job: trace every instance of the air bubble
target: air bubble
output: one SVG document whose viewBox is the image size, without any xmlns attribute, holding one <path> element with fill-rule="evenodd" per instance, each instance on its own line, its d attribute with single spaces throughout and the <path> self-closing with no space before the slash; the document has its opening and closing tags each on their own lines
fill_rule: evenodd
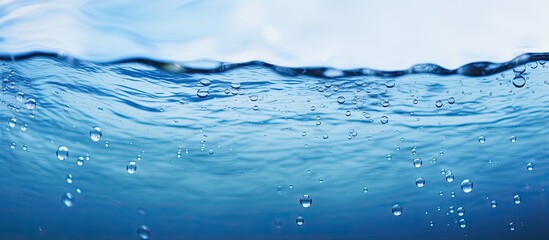
<svg viewBox="0 0 549 240">
<path fill-rule="evenodd" d="M 514 222 L 510 222 L 509 225 L 509 229 L 510 231 L 514 231 L 516 228 L 516 224 Z"/>
<path fill-rule="evenodd" d="M 486 140 L 487 139 L 483 136 L 479 136 L 481 137 L 478 137 L 478 142 L 480 143 L 484 143 Z"/>
<path fill-rule="evenodd" d="M 59 146 L 57 152 L 56 150 L 56 155 L 59 160 L 63 161 L 67 159 L 69 155 L 69 151 L 68 147 L 64 146 Z"/>
<path fill-rule="evenodd" d="M 388 117 L 386 116 L 382 116 L 380 121 L 381 121 L 382 124 L 387 124 L 388 122 Z"/>
<path fill-rule="evenodd" d="M 450 104 L 454 104 L 455 102 L 455 98 L 454 97 L 450 97 L 448 100 L 449 105 Z"/>
<path fill-rule="evenodd" d="M 470 193 L 473 189 L 473 182 L 471 181 L 472 180 L 466 179 L 462 181 L 461 186 L 462 191 L 466 193 Z"/>
<path fill-rule="evenodd" d="M 137 169 L 136 162 L 132 161 L 130 161 L 126 167 L 126 169 L 129 174 L 133 174 L 135 173 Z"/>
<path fill-rule="evenodd" d="M 492 202 L 491 200 L 490 206 L 491 204 L 491 208 L 496 208 L 497 207 L 497 203 L 494 199 Z"/>
<path fill-rule="evenodd" d="M 420 188 L 424 187 L 425 184 L 425 180 L 423 178 L 419 177 L 420 178 L 417 178 L 415 182 L 417 187 Z"/>
<path fill-rule="evenodd" d="M 420 168 L 422 166 L 422 162 L 421 158 L 416 158 L 413 160 L 413 164 L 416 168 Z"/>
<path fill-rule="evenodd" d="M 526 167 L 528 171 L 532 171 L 534 167 L 533 162 L 532 164 L 531 162 L 527 164 Z"/>
<path fill-rule="evenodd" d="M 197 92 L 197 96 L 201 98 L 206 98 L 209 94 L 209 90 L 205 89 L 199 89 Z"/>
<path fill-rule="evenodd" d="M 35 108 L 36 106 L 36 100 L 31 98 L 29 98 L 25 101 L 25 105 L 27 109 L 31 110 Z"/>
<path fill-rule="evenodd" d="M 302 216 L 298 216 L 296 219 L 296 223 L 298 226 L 302 226 L 304 223 L 304 218 Z"/>
<path fill-rule="evenodd" d="M 300 203 L 302 207 L 307 208 L 309 208 L 312 204 L 312 198 L 308 195 L 303 195 L 300 199 Z"/>
<path fill-rule="evenodd" d="M 464 208 L 462 207 L 458 207 L 457 212 L 458 216 L 464 216 L 465 212 Z"/>
<path fill-rule="evenodd" d="M 517 139 L 516 136 L 511 136 L 510 138 L 510 142 L 512 142 L 512 143 L 516 142 Z"/>
<path fill-rule="evenodd" d="M 9 127 L 14 128 L 16 125 L 17 120 L 15 118 L 11 118 L 8 124 Z"/>
<path fill-rule="evenodd" d="M 66 177 L 66 181 L 68 184 L 72 184 L 73 182 L 73 178 L 72 174 L 68 174 Z"/>
<path fill-rule="evenodd" d="M 339 104 L 343 104 L 345 101 L 345 97 L 341 96 L 340 95 L 337 99 L 337 101 Z"/>
<path fill-rule="evenodd" d="M 464 219 L 460 219 L 459 222 L 458 222 L 461 228 L 466 228 L 467 224 L 466 220 Z"/>
<path fill-rule="evenodd" d="M 446 181 L 450 183 L 454 181 L 454 174 L 450 171 L 448 171 L 445 178 L 446 178 Z"/>
<path fill-rule="evenodd" d="M 393 88 L 395 85 L 395 80 L 390 80 L 386 82 L 385 85 L 387 88 Z"/>
<path fill-rule="evenodd" d="M 99 141 L 102 136 L 102 133 L 100 128 L 96 126 L 90 130 L 89 135 L 92 141 L 96 142 Z"/>
<path fill-rule="evenodd" d="M 518 88 L 520 88 L 524 87 L 526 83 L 526 79 L 522 76 L 519 76 L 515 77 L 512 81 L 513 85 Z"/>
<path fill-rule="evenodd" d="M 211 81 L 207 79 L 204 79 L 204 78 L 200 80 L 200 84 L 202 84 L 204 86 L 209 86 L 211 83 Z"/>
<path fill-rule="evenodd" d="M 519 195 L 515 195 L 513 198 L 514 203 L 518 205 L 519 204 L 521 203 L 521 197 Z"/>
<path fill-rule="evenodd" d="M 73 200 L 73 195 L 70 193 L 65 193 L 64 195 L 63 193 L 62 200 L 63 204 L 67 207 L 72 207 L 74 205 Z"/>
<path fill-rule="evenodd" d="M 140 239 L 145 240 L 149 239 L 150 237 L 150 230 L 148 226 L 146 225 L 140 225 L 137 230 L 137 233 Z"/>
<path fill-rule="evenodd" d="M 441 100 L 437 100 L 435 103 L 435 105 L 437 108 L 441 108 L 443 105 L 442 101 Z"/>
<path fill-rule="evenodd" d="M 393 215 L 398 217 L 399 216 L 402 214 L 402 208 L 399 204 L 395 204 L 394 206 L 393 204 L 392 211 Z"/>
</svg>

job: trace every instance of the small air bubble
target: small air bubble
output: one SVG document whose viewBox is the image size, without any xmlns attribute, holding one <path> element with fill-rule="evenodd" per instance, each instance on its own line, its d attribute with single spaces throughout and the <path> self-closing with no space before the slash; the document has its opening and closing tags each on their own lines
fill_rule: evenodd
<svg viewBox="0 0 549 240">
<path fill-rule="evenodd" d="M 309 208 L 312 204 L 312 198 L 308 195 L 303 195 L 300 199 L 300 203 L 303 208 Z"/>
<path fill-rule="evenodd" d="M 526 79 L 522 76 L 519 76 L 515 77 L 512 81 L 513 85 L 518 88 L 520 88 L 524 87 L 526 83 Z"/>
<path fill-rule="evenodd" d="M 437 100 L 435 103 L 435 105 L 437 108 L 441 108 L 443 105 L 442 101 L 441 100 Z"/>
<path fill-rule="evenodd" d="M 532 164 L 531 162 L 527 164 L 526 167 L 528 171 L 532 171 L 534 167 L 533 162 Z"/>
<path fill-rule="evenodd" d="M 521 203 L 521 197 L 519 195 L 515 195 L 513 198 L 514 203 L 518 205 L 519 204 Z"/>
<path fill-rule="evenodd" d="M 56 150 L 56 155 L 58 159 L 62 161 L 67 159 L 69 155 L 69 151 L 68 147 L 64 146 L 59 146 L 57 152 Z"/>
<path fill-rule="evenodd" d="M 398 217 L 399 216 L 402 214 L 402 208 L 399 204 L 395 204 L 394 206 L 393 204 L 392 211 L 393 215 Z"/>
<path fill-rule="evenodd" d="M 133 174 L 135 173 L 137 169 L 136 162 L 132 161 L 130 161 L 126 167 L 126 169 L 129 174 Z"/>
<path fill-rule="evenodd" d="M 337 101 L 340 105 L 341 104 L 345 103 L 345 97 L 341 96 L 340 95 L 337 99 Z"/>
<path fill-rule="evenodd" d="M 387 124 L 388 122 L 388 117 L 386 116 L 382 116 L 380 121 L 381 121 L 382 124 Z"/>
<path fill-rule="evenodd" d="M 419 188 L 422 188 L 425 184 L 425 180 L 423 178 L 419 177 L 418 179 L 417 177 L 415 184 L 416 182 L 416 186 Z"/>
</svg>

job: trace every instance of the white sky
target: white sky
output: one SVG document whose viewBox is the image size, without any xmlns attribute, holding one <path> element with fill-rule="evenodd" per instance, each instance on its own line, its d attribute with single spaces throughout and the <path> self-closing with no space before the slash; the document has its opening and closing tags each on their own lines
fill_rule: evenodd
<svg viewBox="0 0 549 240">
<path fill-rule="evenodd" d="M 549 22 L 549 1 L 543 0 L 508 1 L 483 0 L 438 1 L 434 0 L 396 1 L 276 0 L 196 1 L 78 1 L 62 0 L 32 3 L 25 1 L 0 0 L 0 53 L 19 53 L 36 50 L 61 52 L 89 60 L 110 60 L 135 56 L 178 61 L 209 60 L 236 62 L 259 60 L 285 66 L 326 66 L 344 68 L 367 67 L 385 70 L 403 69 L 418 63 L 435 63 L 448 68 L 454 68 L 473 61 L 507 61 L 524 52 L 549 52 L 549 33 L 546 29 Z"/>
</svg>

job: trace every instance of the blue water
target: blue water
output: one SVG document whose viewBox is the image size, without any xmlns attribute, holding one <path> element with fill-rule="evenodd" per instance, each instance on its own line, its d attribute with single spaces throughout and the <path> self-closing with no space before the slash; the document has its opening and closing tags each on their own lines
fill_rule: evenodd
<svg viewBox="0 0 549 240">
<path fill-rule="evenodd" d="M 518 66 L 508 63 L 495 73 L 493 65 L 473 65 L 447 74 L 426 67 L 400 73 L 364 71 L 354 74 L 333 69 L 293 69 L 257 62 L 240 66 L 220 63 L 208 70 L 194 69 L 175 64 L 142 60 L 102 63 L 46 54 L 2 60 L 0 67 L 1 88 L 0 121 L 0 239 L 147 239 L 251 239 L 547 239 L 549 235 L 549 166 L 548 131 L 549 107 L 549 66 L 546 62 L 523 58 Z M 303 195 L 309 195 L 313 202 L 308 208 L 299 203 Z M 63 146 L 68 148 L 68 157 L 55 153 Z M 467 178 L 474 184 L 472 190 L 461 186 Z M 400 215 L 392 213 L 396 203 L 403 209 Z M 425 179 L 423 187 L 416 186 L 417 177 Z M 458 215 L 458 207 L 464 210 L 463 216 Z M 515 194 L 522 200 L 515 204 Z"/>
</svg>

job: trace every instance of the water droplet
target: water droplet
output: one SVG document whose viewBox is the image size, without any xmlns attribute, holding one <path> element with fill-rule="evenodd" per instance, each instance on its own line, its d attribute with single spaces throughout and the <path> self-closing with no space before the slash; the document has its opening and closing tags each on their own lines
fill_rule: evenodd
<svg viewBox="0 0 549 240">
<path fill-rule="evenodd" d="M 467 224 L 467 223 L 465 219 L 460 219 L 459 222 L 460 227 L 462 228 L 466 228 Z"/>
<path fill-rule="evenodd" d="M 421 158 L 417 158 L 413 160 L 413 164 L 416 168 L 420 168 L 422 166 L 422 162 Z"/>
<path fill-rule="evenodd" d="M 345 98 L 343 96 L 339 96 L 337 99 L 337 101 L 339 104 L 343 104 L 345 102 Z"/>
<path fill-rule="evenodd" d="M 129 174 L 131 174 L 135 173 L 135 172 L 137 169 L 136 162 L 132 161 L 130 161 L 127 166 L 126 169 Z"/>
<path fill-rule="evenodd" d="M 390 80 L 386 82 L 385 85 L 387 88 L 393 88 L 395 85 L 395 80 Z"/>
<path fill-rule="evenodd" d="M 418 103 L 418 99 L 414 99 L 413 102 L 413 104 L 417 104 Z"/>
<path fill-rule="evenodd" d="M 69 151 L 68 147 L 64 146 L 59 146 L 57 151 L 56 152 L 57 158 L 62 161 L 67 159 L 69 155 Z"/>
<path fill-rule="evenodd" d="M 491 206 L 492 208 L 496 208 L 497 207 L 497 203 L 494 199 L 492 202 L 491 200 Z"/>
<path fill-rule="evenodd" d="M 25 125 L 21 126 L 21 131 L 25 132 L 26 130 L 27 132 L 28 128 L 27 124 L 23 124 Z"/>
<path fill-rule="evenodd" d="M 253 101 L 257 101 L 258 99 L 258 95 L 254 94 L 253 94 L 249 96 L 250 100 Z"/>
<path fill-rule="evenodd" d="M 462 207 L 458 207 L 457 212 L 458 216 L 464 216 L 465 212 L 464 208 Z"/>
<path fill-rule="evenodd" d="M 532 171 L 534 167 L 533 163 L 528 163 L 526 166 L 528 171 Z"/>
<path fill-rule="evenodd" d="M 453 199 L 455 196 L 455 192 L 451 192 L 450 195 Z"/>
<path fill-rule="evenodd" d="M 31 98 L 29 98 L 25 101 L 25 105 L 27 109 L 31 110 L 35 108 L 36 106 L 36 100 Z"/>
<path fill-rule="evenodd" d="M 368 187 L 366 186 L 363 187 L 363 192 L 366 193 L 368 192 Z"/>
<path fill-rule="evenodd" d="M 17 120 L 15 118 L 11 118 L 8 124 L 9 127 L 14 128 L 16 125 Z"/>
<path fill-rule="evenodd" d="M 388 123 L 388 117 L 386 116 L 382 116 L 380 121 L 381 121 L 382 124 L 384 124 Z"/>
<path fill-rule="evenodd" d="M 323 139 L 328 139 L 329 137 L 329 136 L 325 134 L 324 136 L 323 134 Z"/>
<path fill-rule="evenodd" d="M 95 142 L 99 141 L 102 136 L 102 133 L 100 128 L 96 126 L 92 128 L 89 133 L 91 140 Z"/>
<path fill-rule="evenodd" d="M 395 204 L 394 206 L 393 204 L 392 211 L 393 215 L 396 216 L 400 216 L 402 213 L 402 208 L 399 204 Z"/>
<path fill-rule="evenodd" d="M 258 111 L 259 109 L 258 105 L 254 105 L 253 108 L 254 111 Z"/>
<path fill-rule="evenodd" d="M 516 143 L 516 136 L 511 136 L 510 141 L 514 143 L 515 141 Z"/>
<path fill-rule="evenodd" d="M 521 197 L 519 195 L 515 195 L 513 198 L 514 203 L 518 205 L 519 204 L 521 203 Z"/>
<path fill-rule="evenodd" d="M 516 228 L 516 224 L 514 222 L 510 222 L 509 225 L 509 227 L 510 231 L 514 231 Z"/>
<path fill-rule="evenodd" d="M 486 140 L 487 139 L 483 136 L 482 136 L 478 137 L 479 144 L 480 143 L 484 143 Z"/>
<path fill-rule="evenodd" d="M 202 84 L 204 86 L 209 86 L 211 83 L 211 81 L 207 79 L 204 78 L 200 80 L 200 84 Z"/>
<path fill-rule="evenodd" d="M 66 193 L 62 195 L 62 201 L 66 207 L 72 207 L 74 203 L 73 202 L 73 195 L 70 193 Z"/>
<path fill-rule="evenodd" d="M 345 114 L 346 116 L 350 116 L 351 114 L 351 112 L 350 111 L 346 111 Z"/>
<path fill-rule="evenodd" d="M 512 81 L 513 85 L 518 88 L 520 88 L 524 87 L 526 83 L 526 79 L 522 76 L 516 76 Z"/>
<path fill-rule="evenodd" d="M 140 225 L 137 230 L 137 233 L 140 239 L 145 240 L 149 239 L 150 237 L 150 230 L 148 226 L 146 225 Z"/>
<path fill-rule="evenodd" d="M 473 182 L 468 179 L 466 179 L 462 181 L 461 185 L 461 189 L 466 193 L 470 193 L 473 189 Z"/>
<path fill-rule="evenodd" d="M 441 108 L 443 105 L 442 101 L 441 100 L 437 100 L 435 103 L 435 105 L 437 108 Z"/>
<path fill-rule="evenodd" d="M 83 191 L 79 188 L 76 188 L 76 192 L 79 194 L 83 193 L 81 192 Z"/>
<path fill-rule="evenodd" d="M 209 90 L 205 89 L 199 89 L 197 92 L 197 96 L 201 98 L 204 98 L 208 96 L 209 94 Z"/>
<path fill-rule="evenodd" d="M 72 174 L 68 174 L 66 177 L 66 181 L 68 184 L 72 184 L 73 182 L 73 178 Z"/>
<path fill-rule="evenodd" d="M 317 110 L 316 109 L 316 107 L 315 106 L 311 106 L 310 110 L 313 111 Z"/>
<path fill-rule="evenodd" d="M 208 155 L 213 155 L 214 154 L 214 150 L 212 149 L 210 149 L 208 153 L 210 154 Z"/>
<path fill-rule="evenodd" d="M 10 149 L 15 149 L 16 145 L 17 144 L 13 142 L 10 147 L 12 148 Z"/>
<path fill-rule="evenodd" d="M 300 205 L 301 203 L 302 207 L 307 208 L 311 206 L 312 204 L 312 198 L 308 195 L 303 195 L 300 199 Z"/>
<path fill-rule="evenodd" d="M 450 104 L 454 104 L 455 102 L 455 98 L 454 97 L 450 97 L 448 100 L 449 105 Z"/>
<path fill-rule="evenodd" d="M 296 219 L 296 222 L 298 226 L 302 226 L 304 223 L 304 218 L 302 216 L 298 216 Z"/>
<path fill-rule="evenodd" d="M 431 228 L 432 227 L 434 226 L 434 222 L 431 220 L 429 224 Z"/>
<path fill-rule="evenodd" d="M 419 177 L 417 177 L 415 182 L 417 187 L 420 188 L 422 188 L 425 184 L 425 180 L 423 178 Z"/>
<path fill-rule="evenodd" d="M 392 160 L 392 155 L 390 154 L 387 155 L 387 160 L 390 160 L 388 161 Z"/>
<path fill-rule="evenodd" d="M 453 182 L 454 180 L 454 174 L 450 171 L 448 171 L 446 175 L 446 177 L 445 177 L 447 182 Z"/>
</svg>

